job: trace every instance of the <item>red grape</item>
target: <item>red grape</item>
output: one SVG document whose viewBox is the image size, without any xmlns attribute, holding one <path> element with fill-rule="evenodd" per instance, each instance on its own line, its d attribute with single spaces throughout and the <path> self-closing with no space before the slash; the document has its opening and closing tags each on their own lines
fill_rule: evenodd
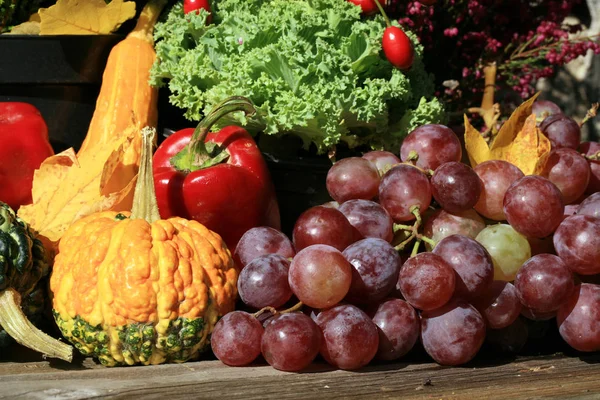
<svg viewBox="0 0 600 400">
<path fill-rule="evenodd" d="M 397 164 L 401 163 L 401 159 L 391 152 L 387 151 L 378 150 L 374 150 L 366 153 L 361 156 L 374 164 L 381 175 L 383 175 L 392 167 Z"/>
<path fill-rule="evenodd" d="M 379 339 L 378 328 L 365 312 L 353 305 L 343 304 L 321 311 L 315 319 L 323 334 L 320 353 L 328 363 L 340 369 L 349 370 L 357 369 L 367 365 L 374 357 L 378 351 Z"/>
<path fill-rule="evenodd" d="M 519 317 L 522 307 L 515 288 L 510 282 L 499 281 L 493 281 L 488 291 L 474 301 L 474 305 L 484 318 L 488 326 L 492 329 L 501 329 L 510 325 Z"/>
<path fill-rule="evenodd" d="M 512 164 L 502 160 L 490 160 L 477 165 L 474 170 L 478 175 L 483 183 L 483 187 L 478 201 L 474 207 L 474 209 L 485 217 L 497 221 L 501 221 L 506 219 L 503 208 L 503 202 L 506 191 L 511 184 L 524 176 L 520 169 Z"/>
<path fill-rule="evenodd" d="M 290 261 L 286 258 L 278 254 L 270 254 L 256 258 L 244 267 L 240 273 L 238 280 L 238 290 L 241 300 L 247 305 L 256 309 L 260 309 L 269 306 L 277 308 L 283 305 L 293 296 L 288 281 L 288 273 L 290 265 Z"/>
<path fill-rule="evenodd" d="M 447 303 L 453 295 L 455 286 L 455 271 L 443 258 L 436 254 L 430 253 L 421 253 L 408 259 L 401 268 L 399 277 L 400 281 L 400 289 L 403 296 L 413 307 L 422 310 L 430 310 L 438 308 Z"/>
<path fill-rule="evenodd" d="M 380 238 L 389 242 L 393 241 L 393 220 L 387 211 L 379 204 L 373 201 L 358 199 L 356 200 L 349 200 L 345 202 L 338 208 L 346 217 L 352 226 L 365 238 Z"/>
<path fill-rule="evenodd" d="M 553 311 L 543 312 L 532 309 L 522 305 L 521 311 L 521 315 L 529 320 L 534 321 L 547 321 L 556 317 L 557 311 Z"/>
<path fill-rule="evenodd" d="M 532 113 L 536 115 L 536 119 L 539 121 L 543 121 L 547 116 L 558 114 L 562 114 L 562 111 L 558 105 L 551 101 L 545 100 L 536 100 L 532 106 Z"/>
<path fill-rule="evenodd" d="M 554 244 L 557 254 L 573 272 L 584 275 L 592 275 L 600 273 L 600 219 L 586 215 L 576 215 L 568 217 L 560 224 L 553 237 Z"/>
<path fill-rule="evenodd" d="M 415 216 L 411 213 L 411 208 L 415 206 L 423 213 L 430 205 L 432 196 L 430 183 L 428 177 L 419 169 L 409 165 L 401 164 L 388 171 L 382 178 L 379 188 L 379 202 L 389 213 L 394 220 L 398 222 L 415 220 Z"/>
<path fill-rule="evenodd" d="M 573 290 L 574 286 L 573 276 L 571 272 L 562 260 L 557 256 L 549 254 L 541 254 L 532 257 L 522 265 L 517 274 L 514 283 L 520 302 L 525 306 L 538 312 L 545 313 L 557 310 Z"/>
<path fill-rule="evenodd" d="M 586 189 L 590 178 L 590 168 L 587 160 L 576 151 L 569 148 L 559 148 L 551 152 L 541 175 L 547 178 L 558 187 L 563 196 L 564 203 L 569 204 L 579 199 Z"/>
<path fill-rule="evenodd" d="M 486 343 L 491 344 L 492 348 L 495 348 L 499 350 L 503 353 L 516 354 L 522 350 L 527 342 L 529 335 L 529 330 L 527 325 L 522 318 L 517 318 L 513 323 L 506 327 L 498 329 L 491 329 L 486 332 Z"/>
<path fill-rule="evenodd" d="M 312 245 L 298 252 L 292 261 L 289 270 L 289 283 L 292 291 L 302 303 L 314 308 L 326 308 L 335 305 L 345 297 L 351 285 L 353 268 L 340 251 L 330 246 L 324 245 Z"/>
<path fill-rule="evenodd" d="M 579 206 L 577 207 L 576 214 L 581 215 L 586 215 L 594 217 L 600 217 L 600 191 L 591 195 L 581 202 Z"/>
<path fill-rule="evenodd" d="M 413 151 L 417 153 L 418 157 L 416 161 L 416 165 L 421 168 L 428 170 L 434 170 L 444 163 L 454 161 L 460 161 L 462 156 L 462 150 L 460 142 L 455 133 L 449 128 L 443 125 L 433 124 L 427 124 L 419 127 L 412 131 L 403 141 L 400 150 L 400 156 L 402 161 L 407 161 Z"/>
<path fill-rule="evenodd" d="M 424 235 L 437 242 L 448 236 L 455 234 L 459 234 L 474 239 L 486 226 L 484 221 L 475 210 L 469 210 L 464 212 L 453 214 L 447 212 L 439 209 L 427 217 L 423 229 Z"/>
<path fill-rule="evenodd" d="M 377 302 L 385 298 L 394 288 L 397 282 L 399 272 L 401 265 L 401 259 L 394 247 L 384 240 L 375 238 L 366 238 L 351 245 L 342 252 L 344 256 L 350 263 L 353 267 L 352 272 L 352 282 L 345 300 L 354 304 L 368 304 Z"/>
<path fill-rule="evenodd" d="M 600 160 L 592 160 L 588 159 L 588 163 L 590 168 L 590 179 L 586 191 L 587 194 L 595 193 L 600 191 Z M 596 142 L 582 142 L 579 148 L 581 152 L 587 156 L 594 156 L 600 152 L 600 143 Z"/>
<path fill-rule="evenodd" d="M 596 351 L 600 350 L 600 286 L 592 284 L 583 283 L 577 286 L 567 302 L 558 310 L 557 319 L 560 334 L 565 341 L 573 348 L 580 351 Z"/>
<path fill-rule="evenodd" d="M 261 348 L 262 354 L 268 364 L 276 369 L 284 371 L 299 371 L 309 366 L 318 354 L 321 344 L 321 333 L 319 328 L 311 318 L 299 312 L 292 313 L 280 314 L 269 320 L 265 327 L 261 343 Z"/>
<path fill-rule="evenodd" d="M 379 346 L 376 358 L 382 360 L 394 360 L 403 356 L 413 348 L 419 337 L 420 329 L 420 322 L 419 317 L 415 309 L 405 301 L 400 299 L 387 299 L 378 305 L 372 308 L 369 313 L 378 328 L 379 338 Z"/>
<path fill-rule="evenodd" d="M 477 174 L 468 165 L 458 162 L 449 162 L 443 164 L 436 169 L 431 179 L 432 194 L 435 199 L 443 209 L 449 212 L 454 213 L 466 211 L 474 207 L 479 199 L 483 184 Z"/>
<path fill-rule="evenodd" d="M 376 166 L 369 161 L 361 157 L 349 157 L 335 162 L 328 172 L 326 179 L 326 187 L 331 197 L 336 201 L 340 203 L 353 199 L 364 199 L 369 200 L 377 196 L 380 179 L 380 176 Z"/>
<path fill-rule="evenodd" d="M 493 282 L 494 272 L 493 262 L 491 257 L 485 248 L 475 240 L 465 236 L 459 235 L 452 235 L 445 238 L 436 245 L 433 252 L 443 258 L 456 272 L 455 287 L 455 295 L 468 300 L 474 299 L 485 293 Z"/>
<path fill-rule="evenodd" d="M 475 357 L 485 339 L 486 326 L 482 316 L 474 307 L 468 304 L 453 301 L 438 309 L 421 312 L 421 339 L 426 352 L 438 363 L 444 365 L 460 365 L 466 363 Z"/>
<path fill-rule="evenodd" d="M 211 335 L 211 344 L 212 350 L 216 357 L 225 364 L 232 366 L 241 366 L 249 364 L 257 358 L 260 354 L 261 341 L 263 332 L 263 328 L 260 322 L 249 313 L 241 311 L 234 311 L 227 314 L 217 322 Z"/>
<path fill-rule="evenodd" d="M 291 258 L 296 254 L 291 241 L 285 234 L 271 227 L 255 227 L 246 231 L 239 241 L 234 252 L 234 256 L 241 268 L 259 256 L 270 254 L 279 254 L 286 258 Z"/>
<path fill-rule="evenodd" d="M 297 219 L 293 229 L 293 242 L 297 252 L 313 244 L 325 244 L 336 248 L 341 251 L 358 239 L 360 235 L 344 215 L 337 209 L 329 207 L 319 206 L 315 206 L 310 208 L 302 213 Z"/>
<path fill-rule="evenodd" d="M 549 138 L 553 149 L 565 147 L 573 149 L 577 149 L 581 140 L 581 130 L 578 123 L 571 118 L 562 114 L 554 114 L 544 119 L 539 126 L 541 131 Z"/>
<path fill-rule="evenodd" d="M 563 219 L 564 211 L 564 203 L 559 189 L 551 182 L 547 179 L 539 176 L 526 176 L 513 183 L 507 190 L 504 199 L 504 212 L 510 225 L 518 232 L 528 237 L 533 237 L 542 238 L 551 235 L 556 229 Z"/>
</svg>

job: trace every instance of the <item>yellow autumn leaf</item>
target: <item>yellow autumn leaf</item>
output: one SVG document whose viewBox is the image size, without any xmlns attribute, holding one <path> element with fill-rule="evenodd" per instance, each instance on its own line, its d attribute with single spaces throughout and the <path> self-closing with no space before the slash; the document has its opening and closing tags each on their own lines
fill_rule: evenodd
<svg viewBox="0 0 600 400">
<path fill-rule="evenodd" d="M 58 0 L 54 5 L 48 8 L 42 8 L 38 10 L 41 21 L 41 35 L 74 35 L 107 34 L 114 32 L 120 27 L 122 23 L 134 17 L 136 12 L 136 6 L 134 1 L 113 0 L 107 5 L 104 0 Z"/>
<path fill-rule="evenodd" d="M 478 130 L 473 127 L 465 115 L 465 145 L 472 168 L 487 160 L 504 160 L 510 162 L 520 168 L 525 175 L 539 174 L 543 168 L 550 151 L 550 140 L 536 127 L 536 118 L 532 111 L 532 106 L 537 94 L 517 108 L 502 126 L 490 146 L 486 142 Z"/>
<path fill-rule="evenodd" d="M 70 225 L 78 219 L 91 213 L 113 209 L 118 204 L 133 192 L 137 176 L 133 177 L 127 184 L 107 194 L 104 187 L 110 180 L 111 175 L 118 173 L 123 163 L 123 157 L 127 148 L 132 144 L 135 132 L 116 138 L 114 142 L 96 146 L 93 151 L 84 152 L 78 156 L 72 148 L 50 157 L 43 162 L 39 169 L 35 171 L 32 190 L 33 204 L 20 207 L 18 215 L 27 221 L 33 229 L 51 242 L 57 242 Z"/>
</svg>

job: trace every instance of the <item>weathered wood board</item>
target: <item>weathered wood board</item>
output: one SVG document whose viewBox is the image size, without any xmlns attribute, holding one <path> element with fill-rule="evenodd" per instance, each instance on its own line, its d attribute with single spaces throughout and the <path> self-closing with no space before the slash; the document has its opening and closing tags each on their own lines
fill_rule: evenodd
<svg viewBox="0 0 600 400">
<path fill-rule="evenodd" d="M 0 355 L 0 399 L 12 399 L 157 398 L 170 399 L 189 398 L 264 399 L 270 398 L 333 399 L 345 398 L 376 399 L 400 398 L 405 399 L 548 399 L 600 399 L 600 354 L 572 357 L 556 354 L 549 356 L 473 362 L 464 367 L 442 367 L 434 363 L 398 363 L 374 365 L 355 372 L 335 370 L 323 364 L 317 363 L 304 373 L 283 373 L 265 365 L 240 368 L 227 367 L 218 361 L 201 361 L 167 365 L 139 367 L 106 368 L 87 358 L 72 364 L 54 360 L 46 360 L 30 355 L 22 362 L 7 361 Z"/>
</svg>

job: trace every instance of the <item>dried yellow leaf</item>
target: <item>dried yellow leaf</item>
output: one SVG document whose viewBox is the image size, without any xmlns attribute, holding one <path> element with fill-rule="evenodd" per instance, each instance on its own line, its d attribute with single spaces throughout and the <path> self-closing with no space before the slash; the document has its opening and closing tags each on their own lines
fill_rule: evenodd
<svg viewBox="0 0 600 400">
<path fill-rule="evenodd" d="M 33 21 L 27 21 L 13 27 L 7 34 L 30 35 L 40 35 L 40 23 Z"/>
<path fill-rule="evenodd" d="M 517 108 L 503 125 L 489 147 L 478 130 L 473 127 L 465 115 L 465 145 L 472 168 L 487 160 L 505 160 L 520 168 L 525 175 L 538 174 L 542 171 L 550 151 L 550 140 L 536 127 L 536 118 L 532 111 L 532 106 L 537 96 L 536 94 Z"/>
<path fill-rule="evenodd" d="M 45 160 L 34 175 L 32 192 L 33 204 L 20 207 L 19 216 L 28 222 L 30 226 L 51 242 L 57 242 L 70 225 L 78 219 L 95 212 L 108 210 L 112 209 L 133 192 L 137 176 L 133 178 L 125 185 L 107 194 L 104 187 L 110 180 L 111 175 L 119 172 L 126 149 L 132 144 L 134 134 L 114 138 L 115 142 L 96 146 L 93 151 L 85 152 L 77 156 L 72 148 L 50 157 Z"/>
<path fill-rule="evenodd" d="M 58 0 L 54 5 L 48 8 L 42 8 L 38 11 L 41 21 L 41 35 L 74 35 L 107 34 L 114 32 L 120 27 L 122 23 L 134 17 L 136 12 L 136 6 L 134 1 L 112 0 L 108 5 L 102 0 Z"/>
</svg>

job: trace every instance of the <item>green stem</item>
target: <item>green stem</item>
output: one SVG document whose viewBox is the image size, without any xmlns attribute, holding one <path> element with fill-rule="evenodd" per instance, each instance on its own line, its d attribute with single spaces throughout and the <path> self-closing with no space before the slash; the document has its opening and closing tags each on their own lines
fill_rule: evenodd
<svg viewBox="0 0 600 400">
<path fill-rule="evenodd" d="M 422 240 L 418 239 L 414 242 L 413 249 L 411 253 L 411 257 L 413 257 L 418 254 L 418 250 Z"/>
<path fill-rule="evenodd" d="M 286 309 L 279 311 L 275 308 L 271 306 L 266 306 L 252 315 L 256 318 L 257 318 L 261 315 L 266 312 L 269 312 L 273 314 L 273 316 L 280 314 L 291 313 L 300 310 L 303 306 L 304 304 L 302 302 L 298 302 L 293 306 L 287 309 Z"/>
<path fill-rule="evenodd" d="M 241 96 L 233 96 L 226 99 L 214 107 L 196 127 L 189 143 L 184 151 L 186 151 L 184 162 L 190 168 L 185 168 L 193 171 L 197 167 L 201 166 L 209 155 L 206 147 L 205 140 L 207 135 L 214 124 L 223 117 L 231 112 L 244 111 L 246 115 L 253 115 L 257 112 L 249 99 Z"/>
<path fill-rule="evenodd" d="M 72 347 L 44 333 L 34 326 L 25 316 L 20 308 L 21 298 L 20 294 L 11 287 L 0 292 L 0 326 L 14 339 L 20 344 L 43 354 L 48 357 L 57 358 L 70 362 L 72 361 L 73 351 Z"/>
<path fill-rule="evenodd" d="M 386 23 L 387 28 L 388 27 L 391 27 L 391 23 L 390 20 L 381 4 L 380 5 L 379 0 L 374 0 L 374 1 L 383 17 Z"/>
</svg>

